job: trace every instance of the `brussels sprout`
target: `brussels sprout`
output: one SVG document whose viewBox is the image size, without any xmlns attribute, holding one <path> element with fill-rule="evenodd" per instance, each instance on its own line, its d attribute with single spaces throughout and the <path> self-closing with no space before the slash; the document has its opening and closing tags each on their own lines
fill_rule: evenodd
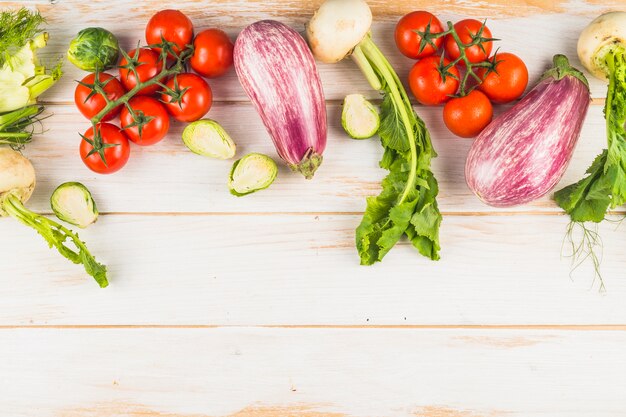
<svg viewBox="0 0 626 417">
<path fill-rule="evenodd" d="M 117 64 L 119 53 L 119 46 L 117 38 L 110 32 L 105 29 L 96 27 L 82 29 L 71 42 L 67 54 L 68 60 L 80 69 L 92 72 L 97 69 L 101 71 L 106 70 Z"/>
<path fill-rule="evenodd" d="M 252 153 L 247 155 L 235 162 L 230 173 L 229 180 L 229 186 L 231 194 L 240 197 L 268 188 L 274 181 L 278 172 L 278 168 L 276 164 L 272 159 L 265 155 L 256 153 Z"/>
<path fill-rule="evenodd" d="M 347 96 L 344 101 L 342 115 L 342 125 L 347 134 L 354 139 L 365 139 L 370 138 L 378 132 L 380 125 L 380 117 L 376 108 L 360 94 L 352 94 Z"/>
<path fill-rule="evenodd" d="M 189 124 L 183 131 L 182 138 L 185 145 L 193 152 L 200 155 L 220 159 L 230 159 L 234 157 L 236 153 L 236 145 L 224 129 L 214 120 L 204 119 Z"/>
<path fill-rule="evenodd" d="M 99 214 L 95 203 L 89 190 L 82 184 L 75 182 L 69 182 L 61 185 L 54 191 L 51 197 L 51 207 L 55 214 L 59 219 L 83 229 L 96 221 Z"/>
</svg>

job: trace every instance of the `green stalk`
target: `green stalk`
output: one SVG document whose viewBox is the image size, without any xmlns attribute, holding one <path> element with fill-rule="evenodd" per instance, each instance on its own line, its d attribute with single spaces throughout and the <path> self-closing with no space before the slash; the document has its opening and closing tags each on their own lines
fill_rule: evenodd
<svg viewBox="0 0 626 417">
<path fill-rule="evenodd" d="M 18 147 L 30 142 L 33 132 L 25 130 L 29 126 L 38 121 L 37 117 L 43 110 L 43 106 L 32 105 L 0 115 L 0 145 L 8 145 Z"/>
<path fill-rule="evenodd" d="M 404 88 L 398 81 L 397 76 L 386 58 L 368 35 L 364 39 L 359 45 L 359 49 L 363 50 L 365 58 L 372 64 L 374 69 L 382 78 L 396 106 L 400 113 L 404 129 L 407 135 L 410 148 L 410 170 L 407 183 L 398 203 L 401 204 L 405 201 L 409 194 L 415 187 L 415 181 L 417 173 L 417 151 L 415 141 L 415 133 L 407 109 L 407 105 L 412 109 Z"/>
<path fill-rule="evenodd" d="M 383 87 L 380 80 L 378 75 L 365 55 L 360 45 L 357 45 L 354 50 L 351 56 L 353 60 L 361 70 L 365 76 L 371 87 L 375 90 L 380 91 Z"/>
<path fill-rule="evenodd" d="M 81 240 L 78 235 L 60 224 L 52 220 L 26 209 L 19 197 L 14 194 L 8 194 L 0 199 L 2 211 L 25 225 L 34 229 L 46 240 L 51 248 L 55 247 L 60 254 L 75 264 L 83 264 L 86 272 L 94 278 L 101 288 L 108 286 L 106 274 L 106 267 L 98 263 Z M 78 251 L 74 250 L 64 244 L 68 239 L 72 241 Z"/>
<path fill-rule="evenodd" d="M 22 119 L 29 118 L 38 114 L 41 113 L 42 109 L 40 106 L 29 106 L 16 110 L 0 115 L 0 132 L 5 128 L 14 124 Z"/>
</svg>

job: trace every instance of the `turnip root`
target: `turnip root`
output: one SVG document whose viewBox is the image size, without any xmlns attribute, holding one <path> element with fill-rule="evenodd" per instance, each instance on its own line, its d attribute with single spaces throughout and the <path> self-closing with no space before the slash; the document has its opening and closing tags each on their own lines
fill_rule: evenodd
<svg viewBox="0 0 626 417">
<path fill-rule="evenodd" d="M 610 12 L 600 16 L 592 21 L 583 31 L 580 36 L 578 42 L 578 55 L 585 68 L 596 77 L 603 80 L 608 80 L 610 71 L 606 61 L 607 55 L 615 53 L 615 51 L 626 47 L 626 12 Z"/>
<path fill-rule="evenodd" d="M 307 35 L 310 45 L 315 57 L 325 63 L 335 63 L 340 61 L 350 54 L 369 32 L 372 21 L 372 14 L 370 8 L 364 0 L 327 0 L 320 7 L 307 25 Z"/>
</svg>

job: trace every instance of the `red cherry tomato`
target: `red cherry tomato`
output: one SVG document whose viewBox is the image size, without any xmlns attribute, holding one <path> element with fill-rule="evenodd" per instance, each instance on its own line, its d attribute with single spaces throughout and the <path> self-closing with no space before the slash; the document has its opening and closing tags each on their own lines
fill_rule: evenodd
<svg viewBox="0 0 626 417">
<path fill-rule="evenodd" d="M 194 53 L 189 61 L 194 71 L 203 76 L 209 78 L 218 77 L 226 73 L 233 63 L 233 54 L 234 46 L 227 34 L 223 31 L 218 29 L 209 29 L 199 33 L 194 40 Z"/>
<path fill-rule="evenodd" d="M 468 44 L 472 42 L 474 37 L 478 36 L 483 23 L 474 19 L 466 19 L 458 22 L 453 26 L 463 44 Z M 478 63 L 486 60 L 490 54 L 493 46 L 491 41 L 482 42 L 482 47 L 478 44 L 465 49 L 466 56 L 471 63 Z M 452 35 L 446 35 L 445 40 L 445 50 L 449 59 L 454 60 L 460 57 L 460 52 L 459 47 Z M 481 37 L 487 39 L 492 37 L 491 31 L 485 25 Z"/>
<path fill-rule="evenodd" d="M 431 44 L 426 44 L 424 48 L 420 51 L 422 37 L 415 31 L 425 32 L 428 25 L 430 25 L 430 33 L 442 33 L 444 29 L 439 19 L 432 14 L 426 11 L 416 11 L 406 15 L 400 19 L 395 30 L 395 41 L 397 46 L 401 53 L 410 58 L 414 59 L 418 59 L 433 55 L 443 42 L 443 37 L 431 40 L 436 47 L 435 49 Z"/>
<path fill-rule="evenodd" d="M 125 134 L 115 125 L 108 123 L 101 123 L 96 126 L 99 133 L 103 144 L 112 145 L 117 145 L 104 149 L 105 163 L 99 153 L 95 152 L 89 155 L 94 149 L 93 145 L 83 139 L 80 144 L 80 155 L 82 160 L 89 169 L 100 174 L 110 174 L 118 171 L 125 166 L 128 161 L 130 154 L 130 147 L 129 142 Z M 84 137 L 90 140 L 94 139 L 94 131 L 93 127 L 85 132 Z"/>
<path fill-rule="evenodd" d="M 88 98 L 92 91 L 92 89 L 82 84 L 93 85 L 95 80 L 95 74 L 90 74 L 83 78 L 76 88 L 74 98 L 76 106 L 83 116 L 88 119 L 92 119 L 106 107 L 106 102 L 104 97 L 99 93 Z M 104 85 L 103 89 L 108 99 L 112 101 L 118 99 L 123 96 L 126 92 L 120 81 L 113 76 L 107 73 L 99 73 L 99 81 Z M 113 119 L 121 111 L 121 106 L 117 106 L 103 117 L 101 121 L 107 121 Z"/>
<path fill-rule="evenodd" d="M 173 48 L 177 54 L 191 44 L 193 37 L 193 25 L 191 21 L 185 14 L 178 10 L 167 9 L 156 13 L 149 21 L 147 25 L 145 34 L 148 45 L 162 44 L 162 39 L 175 44 Z M 161 48 L 154 48 L 156 51 L 161 52 Z"/>
<path fill-rule="evenodd" d="M 478 87 L 493 103 L 507 103 L 517 99 L 524 93 L 528 83 L 528 71 L 526 66 L 522 60 L 514 54 L 508 53 L 497 53 L 495 57 L 496 61 L 495 71 L 487 73 L 487 68 L 479 68 L 477 74 L 483 81 Z"/>
<path fill-rule="evenodd" d="M 441 62 L 441 58 L 437 56 L 431 56 L 422 59 L 415 64 L 409 74 L 409 82 L 410 88 L 416 98 L 421 104 L 428 105 L 439 105 L 449 100 L 451 96 L 455 94 L 459 86 L 459 71 L 455 66 L 448 69 L 445 75 L 445 82 L 440 70 Z M 446 66 L 451 62 L 444 58 L 443 65 Z"/>
<path fill-rule="evenodd" d="M 123 130 L 131 141 L 140 145 L 147 146 L 157 143 L 163 139 L 167 134 L 170 126 L 169 119 L 169 115 L 164 106 L 157 100 L 153 98 L 144 96 L 137 96 L 129 101 L 129 105 L 135 114 L 139 119 L 145 119 L 150 118 L 152 119 L 143 125 L 140 133 L 139 126 L 132 126 L 135 121 L 130 111 L 126 106 L 122 111 L 120 117 L 121 125 Z"/>
<path fill-rule="evenodd" d="M 444 122 L 450 131 L 459 137 L 468 138 L 475 137 L 491 122 L 493 114 L 493 108 L 491 103 L 487 97 L 481 92 L 477 90 L 474 90 L 467 95 L 459 98 L 454 98 L 445 104 L 443 114 Z"/>
<path fill-rule="evenodd" d="M 169 89 L 173 90 L 184 91 L 182 97 L 179 101 L 175 101 L 173 97 L 165 93 L 161 93 L 161 99 L 165 104 L 167 111 L 177 120 L 183 122 L 192 122 L 201 119 L 210 110 L 212 103 L 212 90 L 206 81 L 198 75 L 190 73 L 184 73 L 175 76 L 168 81 L 166 85 Z"/>
<path fill-rule="evenodd" d="M 129 68 L 121 68 L 129 63 L 125 58 L 122 59 L 119 70 L 121 82 L 128 91 L 132 90 L 139 82 L 143 83 L 150 80 L 159 74 L 162 68 L 162 62 L 158 53 L 151 49 L 141 48 L 136 58 L 141 65 L 136 66 L 137 76 Z M 155 93 L 161 88 L 156 84 L 146 87 L 139 91 L 136 95 L 150 95 Z M 129 57 L 135 59 L 138 49 L 128 52 Z"/>
</svg>

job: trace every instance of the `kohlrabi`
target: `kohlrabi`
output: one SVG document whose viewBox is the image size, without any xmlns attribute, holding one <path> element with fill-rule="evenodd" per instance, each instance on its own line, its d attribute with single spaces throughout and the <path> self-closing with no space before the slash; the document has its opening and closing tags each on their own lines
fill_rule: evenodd
<svg viewBox="0 0 626 417">
<path fill-rule="evenodd" d="M 437 204 L 438 185 L 431 169 L 431 159 L 436 156 L 428 131 L 413 109 L 408 96 L 398 76 L 388 61 L 373 41 L 369 33 L 372 20 L 371 10 L 365 0 L 325 0 L 307 25 L 307 33 L 310 46 L 315 56 L 320 60 L 327 63 L 337 62 L 350 55 L 360 68 L 373 88 L 383 93 L 383 100 L 380 109 L 380 126 L 378 133 L 385 151 L 380 163 L 381 167 L 390 171 L 383 183 L 383 191 L 379 196 L 368 198 L 366 211 L 362 221 L 356 232 L 356 244 L 362 264 L 370 265 L 381 260 L 404 234 L 421 254 L 433 260 L 439 259 L 439 227 L 442 219 Z"/>
<path fill-rule="evenodd" d="M 18 152 L 8 148 L 0 148 L 0 217 L 9 216 L 34 229 L 46 240 L 50 247 L 54 247 L 65 257 L 76 264 L 83 264 L 86 272 L 93 277 L 100 286 L 104 288 L 108 285 L 106 267 L 98 263 L 90 253 L 85 245 L 75 233 L 58 223 L 46 217 L 37 214 L 25 208 L 24 204 L 28 201 L 34 190 L 36 181 L 35 171 L 30 161 Z M 74 245 L 68 246 L 66 241 L 71 241 Z"/>
</svg>

